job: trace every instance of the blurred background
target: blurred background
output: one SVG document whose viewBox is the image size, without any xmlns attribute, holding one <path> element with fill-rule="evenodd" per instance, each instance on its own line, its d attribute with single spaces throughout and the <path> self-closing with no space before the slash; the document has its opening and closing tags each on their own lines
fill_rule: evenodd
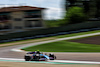
<svg viewBox="0 0 100 67">
<path fill-rule="evenodd" d="M 0 6 L 2 10 L 3 7 L 20 6 L 30 6 L 34 7 L 45 8 L 45 10 L 43 10 L 42 16 L 41 18 L 43 22 L 41 23 L 42 22 L 38 22 L 42 24 L 36 24 L 34 23 L 38 21 L 31 22 L 31 21 L 28 21 L 26 25 L 29 24 L 28 28 L 25 28 L 24 24 L 21 25 L 24 27 L 18 27 L 12 30 L 11 27 L 11 25 L 7 24 L 5 23 L 7 22 L 0 22 L 0 28 L 1 26 L 0 30 L 1 38 L 0 36 L 1 41 L 2 39 L 6 39 L 8 40 L 14 38 L 26 37 L 30 37 L 38 35 L 43 35 L 50 34 L 57 35 L 57 33 L 59 33 L 64 32 L 66 34 L 65 32 L 69 32 L 72 31 L 74 33 L 81 32 L 78 30 L 88 31 L 92 30 L 96 30 L 100 29 L 100 4 L 99 6 L 100 0 L 4 0 L 0 2 Z M 24 33 L 19 33 L 21 32 L 22 32 Z M 16 21 L 16 23 L 15 26 L 17 23 Z M 19 28 L 21 29 L 16 29 Z M 26 19 L 25 17 L 24 19 Z M 13 23 L 15 23 L 14 21 Z M 28 23 L 30 22 L 30 24 Z M 18 33 L 16 33 L 17 31 Z M 6 38 L 5 36 L 6 34 Z M 13 34 L 10 34 L 11 33 Z M 26 33 L 28 34 L 25 34 Z M 15 35 L 16 34 L 16 37 Z M 9 37 L 10 36 L 12 37 Z"/>
</svg>

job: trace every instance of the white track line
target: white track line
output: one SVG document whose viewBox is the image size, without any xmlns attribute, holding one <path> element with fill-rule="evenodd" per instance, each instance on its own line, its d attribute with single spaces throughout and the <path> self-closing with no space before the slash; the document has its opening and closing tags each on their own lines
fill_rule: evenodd
<svg viewBox="0 0 100 67">
<path fill-rule="evenodd" d="M 55 60 L 52 62 L 57 62 L 66 63 L 76 63 L 89 64 L 100 64 L 100 62 L 96 62 L 88 61 L 78 61 L 66 60 Z M 53 61 L 49 61 L 51 62 Z"/>
<path fill-rule="evenodd" d="M 45 41 L 34 43 L 25 44 L 21 47 L 17 48 L 14 49 L 20 49 L 32 46 L 43 44 L 48 43 L 60 41 L 65 40 L 67 40 L 79 38 L 91 36 L 100 35 L 100 33 L 92 33 L 94 34 L 89 34 L 76 36 L 71 37 L 61 38 L 53 40 Z"/>
<path fill-rule="evenodd" d="M 0 60 L 11 60 L 22 61 L 26 61 L 24 59 L 20 59 L 10 58 L 0 58 Z"/>
<path fill-rule="evenodd" d="M 56 39 L 54 40 L 45 41 L 36 43 L 32 43 L 23 45 L 23 47 L 15 48 L 16 49 L 11 49 L 11 51 L 20 52 L 25 52 L 23 50 L 19 50 L 26 47 L 28 47 L 38 45 L 47 43 L 59 41 L 63 40 L 67 40 L 79 38 L 91 36 L 100 35 L 100 33 L 92 33 L 94 34 L 89 34 L 77 36 L 69 37 Z M 53 61 L 49 61 L 51 62 L 55 62 L 68 63 L 79 63 L 92 64 L 100 64 L 100 62 L 96 62 L 86 61 L 72 61 L 68 60 L 70 61 L 60 60 L 55 60 Z M 18 59 L 5 58 L 0 58 L 1 59 L 5 59 L 8 60 L 6 59 L 12 60 L 16 60 Z M 19 58 L 18 60 L 20 60 Z M 22 58 L 21 60 L 23 60 Z"/>
<path fill-rule="evenodd" d="M 31 43 L 23 45 L 22 47 L 11 49 L 11 51 L 19 52 L 23 52 L 25 51 L 21 50 L 20 49 L 32 46 L 43 44 L 53 42 L 64 40 L 68 40 L 73 39 L 85 37 L 97 35 L 100 35 L 100 33 L 92 33 L 94 34 L 89 34 L 76 36 L 71 37 L 61 38 L 53 40 L 46 41 L 35 43 Z"/>
<path fill-rule="evenodd" d="M 77 61 L 65 60 L 50 60 L 47 62 L 54 62 L 67 63 L 74 63 L 87 64 L 100 64 L 100 62 L 96 62 L 86 61 Z M 10 58 L 0 58 L 0 60 L 5 60 L 18 61 L 26 61 L 24 59 L 20 59 Z"/>
<path fill-rule="evenodd" d="M 18 49 L 11 49 L 11 51 L 18 52 L 26 52 L 24 50 Z"/>
</svg>

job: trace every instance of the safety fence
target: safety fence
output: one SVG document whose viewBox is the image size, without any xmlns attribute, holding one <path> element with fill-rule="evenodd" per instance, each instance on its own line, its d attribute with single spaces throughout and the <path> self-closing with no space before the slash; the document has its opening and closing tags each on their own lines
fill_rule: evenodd
<svg viewBox="0 0 100 67">
<path fill-rule="evenodd" d="M 30 39 L 44 37 L 53 36 L 66 34 L 75 33 L 88 31 L 95 30 L 99 30 L 100 28 L 100 21 L 97 21 L 93 22 L 87 22 L 75 24 L 71 24 L 67 26 L 59 27 L 48 28 L 36 30 L 29 31 L 23 32 L 11 33 L 3 35 L 0 35 L 0 42 L 4 40 L 9 41 L 10 40 L 14 41 L 12 40 L 17 40 Z"/>
</svg>

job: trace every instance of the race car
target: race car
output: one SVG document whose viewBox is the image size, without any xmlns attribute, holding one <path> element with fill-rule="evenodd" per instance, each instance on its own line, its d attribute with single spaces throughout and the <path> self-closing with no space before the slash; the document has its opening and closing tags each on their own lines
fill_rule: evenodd
<svg viewBox="0 0 100 67">
<path fill-rule="evenodd" d="M 56 56 L 53 54 L 49 54 L 49 56 L 45 54 L 38 52 L 30 52 L 26 53 L 26 55 L 24 57 L 25 61 L 41 61 L 54 60 L 56 59 Z"/>
</svg>

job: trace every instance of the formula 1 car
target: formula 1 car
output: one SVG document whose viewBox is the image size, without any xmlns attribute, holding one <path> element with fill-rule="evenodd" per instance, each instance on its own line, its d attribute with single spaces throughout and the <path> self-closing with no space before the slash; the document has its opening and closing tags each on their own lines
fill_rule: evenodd
<svg viewBox="0 0 100 67">
<path fill-rule="evenodd" d="M 54 60 L 56 59 L 56 56 L 53 54 L 49 54 L 49 56 L 42 53 L 30 52 L 26 53 L 26 55 L 24 57 L 25 61 L 41 61 Z"/>
</svg>

